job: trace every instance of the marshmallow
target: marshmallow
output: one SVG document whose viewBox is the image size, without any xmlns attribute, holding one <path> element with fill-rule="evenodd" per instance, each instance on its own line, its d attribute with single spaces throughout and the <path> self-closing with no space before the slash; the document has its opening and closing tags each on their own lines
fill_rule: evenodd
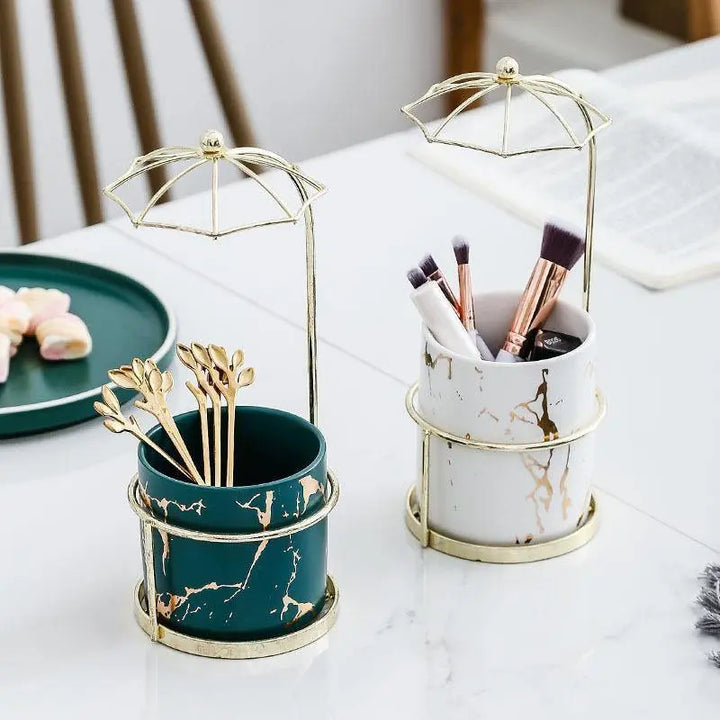
<svg viewBox="0 0 720 720">
<path fill-rule="evenodd" d="M 17 299 L 27 304 L 31 311 L 31 319 L 25 334 L 30 335 L 35 334 L 38 326 L 44 321 L 67 313 L 70 306 L 70 296 L 56 289 L 34 288 L 23 287 L 19 289 L 16 295 Z"/>
<path fill-rule="evenodd" d="M 0 334 L 6 335 L 11 341 L 13 345 L 19 345 L 22 341 L 23 335 L 28 332 L 32 316 L 32 312 L 27 304 L 15 298 L 0 304 Z"/>
<path fill-rule="evenodd" d="M 0 335 L 0 384 L 5 383 L 8 377 L 12 345 L 9 338 L 5 335 Z"/>
<path fill-rule="evenodd" d="M 88 328 L 78 316 L 68 313 L 62 315 L 45 320 L 39 324 L 36 330 L 36 336 L 40 349 L 40 353 L 43 358 L 50 361 L 72 360 L 86 357 L 92 351 L 92 340 Z"/>
<path fill-rule="evenodd" d="M 0 306 L 6 302 L 15 298 L 15 292 L 11 289 L 3 285 L 0 285 Z"/>
</svg>

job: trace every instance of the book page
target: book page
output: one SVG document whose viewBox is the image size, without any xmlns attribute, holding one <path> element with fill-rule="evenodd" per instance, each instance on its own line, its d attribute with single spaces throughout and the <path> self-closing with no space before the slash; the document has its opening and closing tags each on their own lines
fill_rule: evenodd
<svg viewBox="0 0 720 720">
<path fill-rule="evenodd" d="M 633 95 L 593 72 L 569 69 L 555 76 L 583 93 L 584 97 L 613 119 L 613 124 L 598 135 L 595 249 L 598 258 L 637 281 L 659 289 L 720 270 L 720 140 L 703 129 L 649 103 L 636 101 Z M 553 218 L 577 227 L 584 227 L 587 178 L 587 149 L 552 151 L 511 158 L 502 158 L 436 143 L 420 145 L 411 151 L 414 156 L 453 179 L 489 197 L 536 224 Z M 566 130 L 540 102 L 524 93 L 513 99 L 509 124 L 510 150 L 569 142 Z M 503 126 L 504 103 L 499 102 L 462 114 L 447 124 L 440 135 L 487 144 L 497 142 Z M 568 99 L 551 99 L 578 138 L 583 136 L 582 116 Z"/>
<path fill-rule="evenodd" d="M 715 68 L 699 72 L 693 71 L 691 78 L 680 80 L 656 80 L 633 89 L 633 97 L 636 102 L 640 102 L 657 110 L 668 110 L 685 123 L 688 130 L 696 130 L 716 134 L 720 125 L 720 69 Z"/>
</svg>

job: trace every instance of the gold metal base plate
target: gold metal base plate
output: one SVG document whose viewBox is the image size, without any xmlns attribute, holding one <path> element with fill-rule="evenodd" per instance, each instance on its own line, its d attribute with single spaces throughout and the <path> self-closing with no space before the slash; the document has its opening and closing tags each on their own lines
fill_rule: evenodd
<svg viewBox="0 0 720 720">
<path fill-rule="evenodd" d="M 507 564 L 531 562 L 553 558 L 573 551 L 585 545 L 595 534 L 598 522 L 595 497 L 591 496 L 588 516 L 585 523 L 567 536 L 541 543 L 526 545 L 494 546 L 478 544 L 454 539 L 429 528 L 427 545 L 438 551 L 458 558 L 482 562 Z M 405 514 L 406 526 L 416 539 L 422 543 L 422 533 L 420 519 L 420 511 L 416 496 L 416 488 L 412 485 L 407 495 Z"/>
<path fill-rule="evenodd" d="M 328 632 L 334 624 L 338 614 L 339 591 L 332 577 L 328 574 L 324 606 L 311 624 L 299 630 L 272 639 L 245 641 L 226 641 L 210 640 L 187 635 L 160 625 L 158 629 L 158 642 L 179 651 L 206 657 L 229 659 L 251 659 L 277 655 L 301 648 L 317 640 Z M 148 636 L 152 637 L 150 618 L 147 611 L 147 604 L 143 579 L 136 584 L 134 596 L 134 615 L 141 628 Z"/>
</svg>

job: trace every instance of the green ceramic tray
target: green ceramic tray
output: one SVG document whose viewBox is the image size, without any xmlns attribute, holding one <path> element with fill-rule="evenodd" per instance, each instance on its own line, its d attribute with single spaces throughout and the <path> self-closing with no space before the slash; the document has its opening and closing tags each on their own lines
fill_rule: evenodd
<svg viewBox="0 0 720 720">
<path fill-rule="evenodd" d="M 98 266 L 67 259 L 14 252 L 0 252 L 0 283 L 15 289 L 22 286 L 54 287 L 71 294 L 71 310 L 86 322 L 93 338 L 93 351 L 86 359 L 56 363 L 44 361 L 39 355 L 36 340 L 27 338 L 11 363 L 10 375 L 6 383 L 0 386 L 0 438 L 16 437 L 72 425 L 95 416 L 92 403 L 99 398 L 101 386 L 108 382 L 107 370 L 129 363 L 134 357 L 153 358 L 164 370 L 171 361 L 176 333 L 175 321 L 166 304 L 147 288 L 129 277 Z M 130 391 L 119 391 L 118 396 L 122 403 L 133 397 Z"/>
</svg>

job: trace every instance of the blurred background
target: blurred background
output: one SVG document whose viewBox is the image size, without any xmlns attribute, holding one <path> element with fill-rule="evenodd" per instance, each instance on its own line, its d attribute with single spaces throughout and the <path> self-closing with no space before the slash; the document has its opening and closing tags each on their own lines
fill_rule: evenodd
<svg viewBox="0 0 720 720">
<path fill-rule="evenodd" d="M 398 107 L 450 73 L 493 68 L 500 55 L 512 54 L 525 72 L 549 72 L 566 67 L 606 68 L 713 33 L 718 29 L 717 0 L 348 0 L 332 3 L 322 0 L 214 0 L 0 0 L 5 138 L 14 144 L 17 162 L 28 167 L 14 179 L 8 141 L 0 144 L 0 247 L 20 243 L 15 192 L 18 185 L 30 191 L 35 218 L 25 225 L 25 238 L 53 236 L 117 214 L 118 209 L 98 199 L 99 210 L 84 209 L 75 156 L 78 151 L 93 163 L 99 186 L 117 177 L 142 150 L 128 87 L 126 64 L 146 75 L 150 100 L 135 98 L 140 115 L 155 117 L 155 131 L 161 145 L 194 145 L 202 129 L 217 127 L 232 143 L 218 91 L 227 93 L 249 139 L 296 162 L 407 127 Z M 184 184 L 173 197 L 203 189 L 202 178 Z M 71 139 L 71 116 L 75 125 L 75 153 Z M 216 89 L 211 67 L 220 79 Z"/>
</svg>

